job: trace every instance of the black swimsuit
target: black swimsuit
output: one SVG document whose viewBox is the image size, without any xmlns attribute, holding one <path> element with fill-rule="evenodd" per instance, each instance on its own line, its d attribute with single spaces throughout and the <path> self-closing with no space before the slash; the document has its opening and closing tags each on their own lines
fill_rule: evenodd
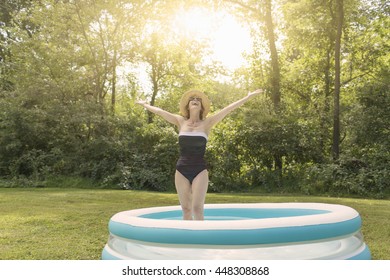
<svg viewBox="0 0 390 280">
<path fill-rule="evenodd" d="M 207 136 L 204 132 L 180 132 L 179 137 L 180 157 L 176 165 L 176 169 L 185 177 L 188 179 L 191 184 L 196 176 L 204 170 L 207 169 L 206 162 L 204 158 L 205 150 L 206 150 Z"/>
</svg>

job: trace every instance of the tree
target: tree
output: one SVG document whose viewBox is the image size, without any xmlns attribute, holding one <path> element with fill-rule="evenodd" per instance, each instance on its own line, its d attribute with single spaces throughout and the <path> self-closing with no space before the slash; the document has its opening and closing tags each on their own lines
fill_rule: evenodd
<svg viewBox="0 0 390 280">
<path fill-rule="evenodd" d="M 255 1 L 248 2 L 244 1 L 229 0 L 225 2 L 229 2 L 242 8 L 247 14 L 251 14 L 251 18 L 258 20 L 261 26 L 262 24 L 265 28 L 264 32 L 267 41 L 271 59 L 270 64 L 269 78 L 270 80 L 269 84 L 272 102 L 273 102 L 274 111 L 278 114 L 281 110 L 280 106 L 281 102 L 281 90 L 280 86 L 281 82 L 280 65 L 278 51 L 276 45 L 277 38 L 275 34 L 275 27 L 273 19 L 273 0 Z M 275 169 L 281 171 L 283 167 L 283 161 L 281 155 L 275 151 L 274 158 L 274 163 Z"/>
<path fill-rule="evenodd" d="M 336 0 L 336 25 L 337 31 L 335 45 L 335 69 L 334 92 L 334 110 L 333 139 L 332 152 L 334 160 L 338 160 L 340 153 L 340 101 L 341 79 L 341 66 L 340 62 L 341 58 L 341 45 L 342 33 L 344 21 L 344 4 L 343 0 Z"/>
<path fill-rule="evenodd" d="M 131 61 L 134 57 L 135 47 L 139 38 L 140 30 L 147 12 L 150 8 L 150 4 L 139 1 L 134 1 L 130 3 L 115 0 L 109 1 L 101 1 L 95 0 L 91 2 L 75 1 L 73 5 L 73 14 L 78 15 L 75 19 L 79 35 L 83 40 L 82 49 L 83 53 L 89 60 L 86 65 L 88 71 L 92 71 L 93 85 L 91 88 L 91 92 L 98 102 L 102 102 L 105 98 L 107 94 L 111 95 L 111 109 L 114 113 L 117 96 L 117 75 L 118 67 L 123 65 L 125 61 Z"/>
<path fill-rule="evenodd" d="M 172 104 L 178 104 L 179 99 L 183 92 L 188 89 L 197 87 L 206 88 L 209 82 L 211 77 L 220 71 L 220 67 L 212 62 L 208 63 L 203 62 L 203 58 L 208 51 L 208 47 L 207 42 L 200 42 L 193 38 L 176 34 L 172 28 L 171 14 L 173 13 L 172 7 L 168 5 L 168 7 L 157 7 L 153 14 L 147 20 L 142 33 L 143 34 L 138 46 L 138 53 L 136 57 L 138 66 L 145 67 L 147 72 L 150 84 L 150 89 L 145 94 L 150 100 L 150 105 L 154 106 L 161 101 L 172 107 Z M 152 123 L 154 115 L 148 111 L 148 123 Z M 174 107 L 175 111 L 178 108 Z"/>
</svg>

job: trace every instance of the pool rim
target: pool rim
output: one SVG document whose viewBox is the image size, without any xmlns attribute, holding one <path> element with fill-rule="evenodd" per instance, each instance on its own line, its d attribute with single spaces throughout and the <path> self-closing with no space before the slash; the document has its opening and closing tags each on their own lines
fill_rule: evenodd
<svg viewBox="0 0 390 280">
<path fill-rule="evenodd" d="M 168 244 L 240 245 L 273 244 L 304 242 L 312 242 L 318 240 L 335 239 L 353 234 L 361 229 L 361 218 L 357 211 L 347 206 L 335 204 L 315 203 L 247 203 L 243 204 L 205 204 L 205 213 L 210 209 L 305 209 L 326 210 L 326 213 L 299 216 L 240 220 L 217 220 L 193 221 L 154 219 L 140 217 L 143 215 L 165 211 L 179 211 L 181 206 L 171 206 L 155 207 L 123 211 L 116 214 L 110 219 L 109 226 L 110 233 L 123 238 L 149 242 Z"/>
</svg>

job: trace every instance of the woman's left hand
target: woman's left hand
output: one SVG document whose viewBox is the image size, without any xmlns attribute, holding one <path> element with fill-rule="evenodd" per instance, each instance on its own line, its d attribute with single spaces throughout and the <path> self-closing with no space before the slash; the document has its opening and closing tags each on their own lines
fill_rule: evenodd
<svg viewBox="0 0 390 280">
<path fill-rule="evenodd" d="M 252 92 L 250 92 L 249 91 L 248 96 L 255 96 L 260 94 L 264 92 L 263 89 L 258 89 Z"/>
</svg>

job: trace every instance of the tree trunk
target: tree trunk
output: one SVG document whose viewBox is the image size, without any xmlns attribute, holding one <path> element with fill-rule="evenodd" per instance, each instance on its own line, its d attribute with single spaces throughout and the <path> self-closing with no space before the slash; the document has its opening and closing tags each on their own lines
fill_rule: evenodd
<svg viewBox="0 0 390 280">
<path fill-rule="evenodd" d="M 117 76 L 116 72 L 117 62 L 117 51 L 118 50 L 114 49 L 113 64 L 112 71 L 111 96 L 111 110 L 113 114 L 115 114 L 116 96 L 116 84 Z"/>
<path fill-rule="evenodd" d="M 344 17 L 343 4 L 343 0 L 336 0 L 336 25 L 337 31 L 335 45 L 335 66 L 334 99 L 333 132 L 333 141 L 332 150 L 333 160 L 336 161 L 339 159 L 340 151 L 340 99 L 341 77 L 341 66 L 340 62 L 341 56 L 341 46 L 342 30 Z"/>
<path fill-rule="evenodd" d="M 326 143 L 329 136 L 329 130 L 328 132 L 329 124 L 328 120 L 330 116 L 331 109 L 330 111 L 331 106 L 330 102 L 331 92 L 331 68 L 332 50 L 334 48 L 331 37 L 329 37 L 330 42 L 329 42 L 331 46 L 327 49 L 325 65 L 324 74 L 324 94 L 323 98 L 324 98 L 323 108 L 320 117 L 320 127 L 321 131 L 320 138 L 321 158 L 328 153 L 328 149 Z"/>
<path fill-rule="evenodd" d="M 274 30 L 274 26 L 272 18 L 272 0 L 266 0 L 265 5 L 265 20 L 267 31 L 267 36 L 269 44 L 270 51 L 271 57 L 271 77 L 272 95 L 272 99 L 275 111 L 279 110 L 281 98 L 280 89 L 280 70 L 277 50 L 276 47 L 276 42 Z"/>
<path fill-rule="evenodd" d="M 158 92 L 158 88 L 157 84 L 154 83 L 153 90 L 152 96 L 150 104 L 151 106 L 155 106 L 155 102 L 157 93 Z M 154 114 L 152 112 L 148 111 L 148 123 L 152 123 L 153 121 Z"/>
<path fill-rule="evenodd" d="M 272 99 L 274 107 L 275 112 L 278 113 L 280 108 L 281 95 L 280 92 L 280 70 L 277 50 L 276 47 L 276 42 L 274 30 L 274 26 L 272 18 L 272 0 L 266 0 L 265 5 L 265 20 L 267 32 L 267 36 L 270 50 L 271 58 L 271 83 Z M 283 167 L 283 162 L 281 156 L 275 153 L 274 158 L 275 169 L 281 171 Z"/>
<path fill-rule="evenodd" d="M 152 95 L 150 103 L 151 106 L 155 106 L 155 102 L 158 91 L 158 82 L 159 78 L 158 71 L 158 65 L 156 64 L 152 64 L 152 74 L 151 78 L 153 87 L 152 90 Z M 154 114 L 152 112 L 148 111 L 148 123 L 152 123 Z"/>
</svg>

